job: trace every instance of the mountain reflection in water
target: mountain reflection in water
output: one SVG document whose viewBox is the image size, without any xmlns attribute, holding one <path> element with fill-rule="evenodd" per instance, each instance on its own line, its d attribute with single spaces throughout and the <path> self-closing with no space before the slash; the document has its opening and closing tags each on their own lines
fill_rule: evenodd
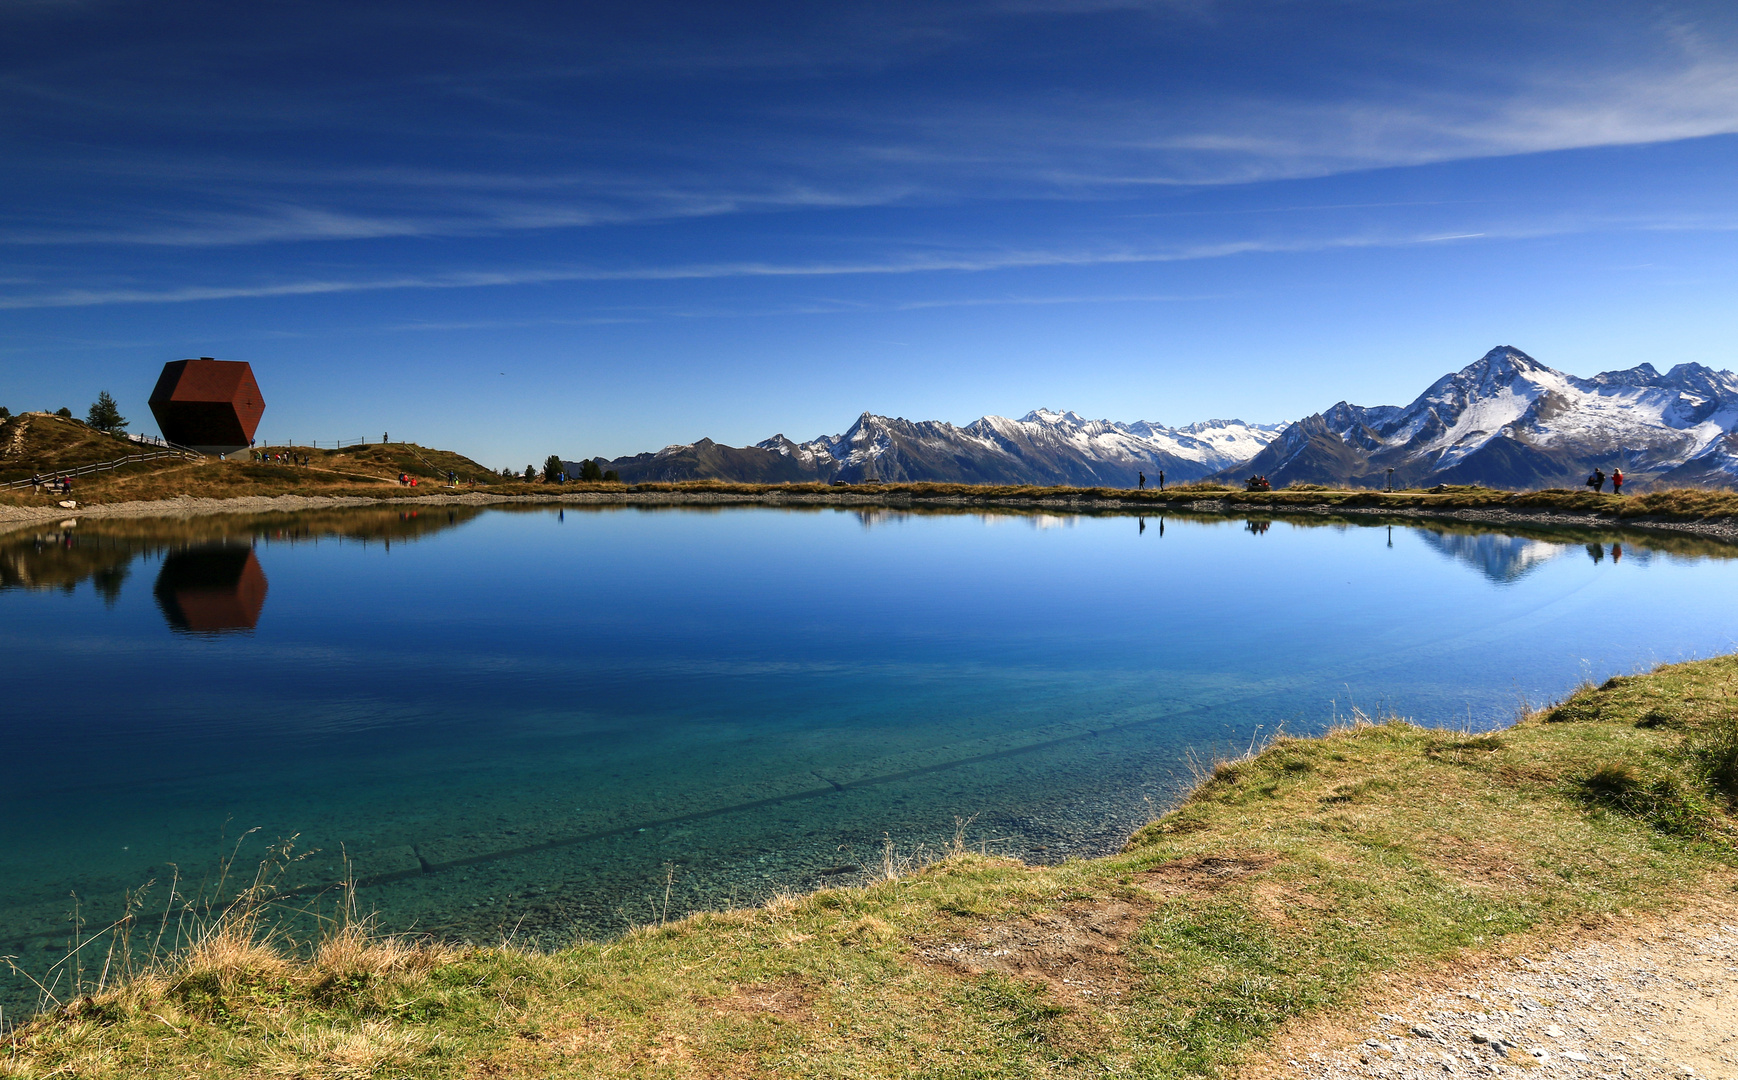
<svg viewBox="0 0 1738 1080">
<path fill-rule="evenodd" d="M 1609 557 L 1615 565 L 1627 559 L 1633 564 L 1646 565 L 1651 559 L 1652 551 L 1632 542 L 1626 550 L 1622 542 L 1583 541 L 1578 538 L 1557 541 L 1528 537 L 1487 533 L 1473 534 L 1447 533 L 1420 528 L 1418 535 L 1427 545 L 1448 557 L 1477 568 L 1491 581 L 1502 584 L 1514 582 L 1548 562 L 1581 548 L 1595 564 Z"/>
</svg>

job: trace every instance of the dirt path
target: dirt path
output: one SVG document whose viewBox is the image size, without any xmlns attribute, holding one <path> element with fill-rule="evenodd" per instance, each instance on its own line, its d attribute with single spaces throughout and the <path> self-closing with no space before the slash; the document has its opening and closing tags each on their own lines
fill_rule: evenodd
<svg viewBox="0 0 1738 1080">
<path fill-rule="evenodd" d="M 1600 935 L 1557 950 L 1491 962 L 1397 992 L 1387 1003 L 1376 1003 L 1365 1018 L 1324 1032 L 1297 1031 L 1281 1041 L 1278 1058 L 1251 1070 L 1250 1076 L 1330 1078 L 1438 1078 L 1448 1075 L 1584 1078 L 1696 1078 L 1738 1080 L 1738 905 L 1712 900 L 1669 918 Z"/>
</svg>

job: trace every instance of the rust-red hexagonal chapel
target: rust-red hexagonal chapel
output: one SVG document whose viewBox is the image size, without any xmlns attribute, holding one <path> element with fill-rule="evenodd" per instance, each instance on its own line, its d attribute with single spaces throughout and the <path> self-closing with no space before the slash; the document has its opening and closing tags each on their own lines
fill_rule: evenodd
<svg viewBox="0 0 1738 1080">
<path fill-rule="evenodd" d="M 264 411 L 263 398 L 248 362 L 197 358 L 166 363 L 148 403 L 164 439 L 208 454 L 225 454 L 249 447 Z"/>
</svg>

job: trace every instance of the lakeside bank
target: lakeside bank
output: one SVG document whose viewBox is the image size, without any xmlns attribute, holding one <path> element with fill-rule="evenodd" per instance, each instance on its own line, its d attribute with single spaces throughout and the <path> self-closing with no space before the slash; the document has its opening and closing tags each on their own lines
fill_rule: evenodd
<svg viewBox="0 0 1738 1080">
<path fill-rule="evenodd" d="M 354 919 L 297 949 L 271 939 L 269 914 L 244 908 L 212 923 L 193 948 L 148 965 L 11 1033 L 0 1053 L 0 1076 L 831 1076 L 1226 1075 L 1262 1056 L 1276 1036 L 1353 1011 L 1379 997 L 1388 981 L 1540 948 L 1579 934 L 1612 932 L 1733 890 L 1738 786 L 1738 715 L 1726 691 L 1738 677 L 1738 657 L 1727 656 L 1608 680 L 1498 732 L 1478 735 L 1361 719 L 1316 739 L 1280 738 L 1246 759 L 1216 763 L 1192 793 L 1108 857 L 1037 867 L 972 851 L 967 835 L 937 864 L 911 867 L 891 848 L 874 882 L 641 928 L 616 940 L 549 952 L 376 940 Z M 1488 1042 L 1476 1048 L 1498 1067 L 1510 1066 Z"/>
<path fill-rule="evenodd" d="M 745 506 L 954 511 L 966 510 L 1152 516 L 1168 513 L 1325 518 L 1364 522 L 1441 520 L 1492 526 L 1605 527 L 1691 534 L 1738 543 L 1738 494 L 1692 488 L 1617 497 L 1555 488 L 1534 492 L 1511 492 L 1480 488 L 1387 492 L 1294 488 L 1271 492 L 1241 492 L 1217 486 L 1176 487 L 1164 492 L 1100 488 L 1016 487 L 941 484 L 823 485 L 746 485 L 697 482 L 676 484 L 573 484 L 551 490 L 532 484 L 498 484 L 498 490 L 433 489 L 424 495 L 370 488 L 324 493 L 294 491 L 226 497 L 193 496 L 59 506 L 55 500 L 0 502 L 0 530 L 75 517 L 161 517 L 284 512 L 363 506 L 597 506 L 700 507 Z"/>
</svg>

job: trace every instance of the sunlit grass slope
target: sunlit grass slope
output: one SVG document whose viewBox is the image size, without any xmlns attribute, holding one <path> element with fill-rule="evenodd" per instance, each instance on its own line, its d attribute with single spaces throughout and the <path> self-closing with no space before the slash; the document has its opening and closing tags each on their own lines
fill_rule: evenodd
<svg viewBox="0 0 1738 1080">
<path fill-rule="evenodd" d="M 409 443 L 391 443 L 332 450 L 303 448 L 261 448 L 265 453 L 291 453 L 308 464 L 160 458 L 81 476 L 74 481 L 74 493 L 81 503 L 139 501 L 187 496 L 213 498 L 294 495 L 402 496 L 413 492 L 398 485 L 400 473 L 419 478 L 418 494 L 446 484 L 449 471 L 462 483 L 497 484 L 502 478 L 477 462 L 451 451 L 432 449 Z M 55 474 L 160 449 L 97 432 L 76 421 L 33 413 L 0 426 L 0 481 Z M 25 488 L 0 493 L 0 500 L 17 505 L 48 504 L 62 497 Z"/>
<path fill-rule="evenodd" d="M 1356 1001 L 1388 974 L 1688 901 L 1709 890 L 1731 891 L 1738 778 L 1738 659 L 1727 657 L 1609 681 L 1495 734 L 1426 730 L 1398 721 L 1355 724 L 1318 739 L 1282 738 L 1247 760 L 1219 764 L 1183 804 L 1140 831 L 1117 856 L 1037 868 L 971 850 L 970 833 L 953 855 L 925 868 L 902 867 L 895 849 L 875 883 L 687 919 L 555 953 L 372 940 L 352 921 L 299 948 L 268 933 L 269 915 L 245 904 L 209 925 L 197 943 L 38 1018 L 12 1034 L 0 1054 L 0 1076 L 22 1077 L 1097 1076 L 1215 1076 L 1233 1067 L 1282 1024 Z"/>
</svg>

